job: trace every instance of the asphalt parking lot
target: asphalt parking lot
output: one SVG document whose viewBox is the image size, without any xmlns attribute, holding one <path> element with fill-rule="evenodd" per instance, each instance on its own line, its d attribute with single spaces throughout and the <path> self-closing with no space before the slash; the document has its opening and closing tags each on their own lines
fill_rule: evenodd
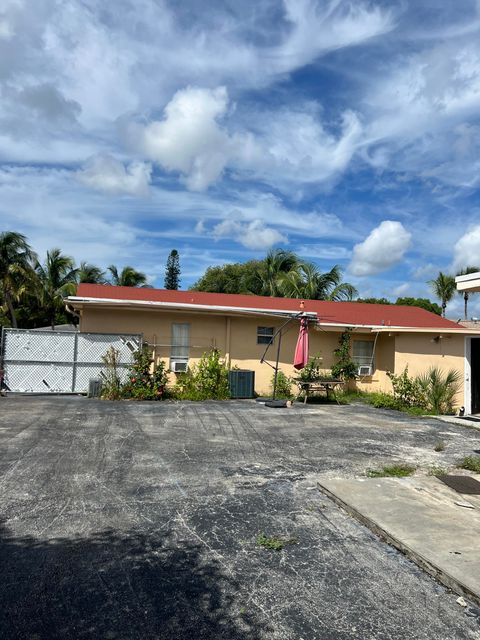
<svg viewBox="0 0 480 640">
<path fill-rule="evenodd" d="M 117 403 L 74 397 L 16 397 L 0 398 L 0 507 L 2 516 L 0 554 L 0 638 L 40 640 L 53 638 L 160 639 L 365 639 L 480 639 L 480 621 L 473 607 L 462 608 L 444 588 L 338 508 L 316 487 L 319 477 L 354 477 L 371 467 L 394 461 L 409 462 L 426 469 L 430 465 L 451 465 L 461 457 L 480 451 L 480 431 L 434 420 L 418 419 L 361 406 L 296 406 L 292 409 L 269 409 L 250 401 L 197 403 Z M 258 544 L 259 533 L 285 541 L 283 550 L 269 550 Z M 434 446 L 441 439 L 446 450 L 435 453 Z"/>
</svg>

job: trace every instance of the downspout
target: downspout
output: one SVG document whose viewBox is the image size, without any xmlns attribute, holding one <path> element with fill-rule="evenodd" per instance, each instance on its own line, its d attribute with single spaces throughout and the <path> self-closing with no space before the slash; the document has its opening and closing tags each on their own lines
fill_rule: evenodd
<svg viewBox="0 0 480 640">
<path fill-rule="evenodd" d="M 231 356 L 230 352 L 231 342 L 231 318 L 228 316 L 226 316 L 226 322 L 225 345 L 225 362 L 227 367 L 230 368 L 230 362 Z"/>
</svg>

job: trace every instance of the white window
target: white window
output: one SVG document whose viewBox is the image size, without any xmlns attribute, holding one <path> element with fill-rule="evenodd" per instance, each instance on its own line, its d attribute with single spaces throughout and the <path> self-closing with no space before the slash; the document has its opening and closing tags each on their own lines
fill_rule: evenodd
<svg viewBox="0 0 480 640">
<path fill-rule="evenodd" d="M 352 359 L 355 364 L 359 367 L 367 366 L 371 366 L 373 372 L 375 367 L 374 364 L 374 342 L 365 340 L 354 340 L 352 348 Z"/>
<path fill-rule="evenodd" d="M 171 363 L 178 362 L 187 363 L 189 356 L 190 332 L 190 323 L 172 323 L 171 359 Z"/>
<path fill-rule="evenodd" d="M 271 342 L 274 332 L 274 327 L 268 327 L 258 326 L 257 329 L 257 344 L 268 344 Z"/>
</svg>

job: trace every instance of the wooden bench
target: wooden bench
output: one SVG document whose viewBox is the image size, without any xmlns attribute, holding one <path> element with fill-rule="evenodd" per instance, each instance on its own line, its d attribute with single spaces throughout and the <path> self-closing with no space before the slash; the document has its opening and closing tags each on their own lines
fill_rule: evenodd
<svg viewBox="0 0 480 640">
<path fill-rule="evenodd" d="M 322 392 L 326 394 L 326 398 L 329 399 L 331 394 L 338 404 L 335 392 L 338 387 L 342 387 L 344 385 L 344 381 L 338 380 L 327 380 L 305 381 L 299 379 L 294 380 L 299 388 L 299 392 L 297 399 L 302 395 L 304 396 L 304 404 L 307 403 L 308 397 L 316 393 Z"/>
</svg>

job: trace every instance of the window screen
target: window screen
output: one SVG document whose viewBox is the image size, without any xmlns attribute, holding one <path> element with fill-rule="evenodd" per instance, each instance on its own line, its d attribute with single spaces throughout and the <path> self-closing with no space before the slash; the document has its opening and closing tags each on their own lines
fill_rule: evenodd
<svg viewBox="0 0 480 640">
<path fill-rule="evenodd" d="M 357 366 L 370 365 L 374 368 L 373 352 L 374 342 L 372 341 L 354 340 L 352 350 L 352 359 Z"/>
<path fill-rule="evenodd" d="M 172 323 L 172 336 L 171 359 L 177 361 L 187 361 L 189 356 L 190 330 L 190 323 Z"/>
<path fill-rule="evenodd" d="M 274 333 L 274 327 L 257 327 L 257 344 L 268 344 L 270 343 Z"/>
</svg>

